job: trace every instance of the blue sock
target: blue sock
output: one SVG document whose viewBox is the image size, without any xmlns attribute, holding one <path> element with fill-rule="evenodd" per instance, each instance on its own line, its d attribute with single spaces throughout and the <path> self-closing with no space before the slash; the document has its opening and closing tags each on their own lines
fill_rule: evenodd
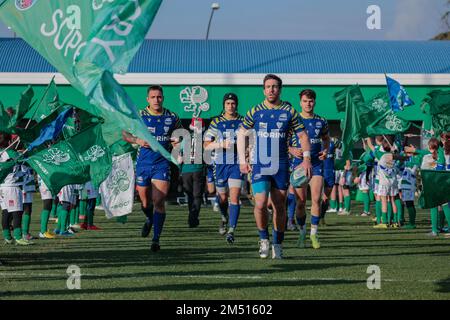
<svg viewBox="0 0 450 320">
<path fill-rule="evenodd" d="M 150 223 L 151 225 L 153 222 L 153 205 L 152 205 L 147 208 L 141 207 L 141 209 L 144 213 L 146 217 L 146 221 Z"/>
<path fill-rule="evenodd" d="M 160 213 L 155 211 L 154 214 L 153 218 L 154 226 L 154 230 L 153 241 L 158 242 L 163 229 L 164 222 L 166 217 L 166 214 L 164 213 Z"/>
<path fill-rule="evenodd" d="M 288 216 L 289 220 L 293 220 L 294 219 L 296 204 L 295 194 L 291 193 L 288 193 L 287 200 L 288 212 Z"/>
<path fill-rule="evenodd" d="M 258 230 L 260 239 L 261 240 L 269 239 L 269 233 L 267 227 L 266 229 L 260 230 Z"/>
<path fill-rule="evenodd" d="M 240 212 L 240 205 L 236 204 L 230 204 L 229 209 L 229 214 L 230 216 L 229 221 L 229 225 L 230 227 L 235 229 L 236 228 Z"/>
<path fill-rule="evenodd" d="M 303 229 L 303 225 L 304 227 L 306 223 L 306 215 L 302 217 L 300 217 L 296 216 L 296 220 L 298 225 Z"/>
<path fill-rule="evenodd" d="M 319 224 L 320 218 L 320 217 L 315 216 L 311 215 L 311 225 L 313 225 L 317 226 Z"/>
<path fill-rule="evenodd" d="M 273 244 L 281 244 L 283 242 L 284 238 L 284 232 L 276 231 L 278 230 L 273 229 L 272 233 L 273 235 L 273 241 L 272 239 Z"/>
</svg>

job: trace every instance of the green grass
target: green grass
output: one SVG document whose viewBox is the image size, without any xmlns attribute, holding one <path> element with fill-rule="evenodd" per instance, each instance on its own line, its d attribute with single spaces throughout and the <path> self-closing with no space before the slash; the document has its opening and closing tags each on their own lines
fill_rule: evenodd
<svg viewBox="0 0 450 320">
<path fill-rule="evenodd" d="M 103 212 L 97 211 L 95 221 L 102 231 L 84 231 L 69 239 L 36 240 L 36 245 L 30 247 L 0 246 L 0 259 L 6 261 L 6 265 L 0 267 L 0 299 L 235 299 L 417 299 L 450 299 L 450 239 L 432 239 L 427 237 L 429 219 L 427 211 L 418 210 L 418 230 L 372 230 L 370 219 L 354 216 L 340 217 L 329 213 L 327 219 L 328 226 L 320 228 L 322 246 L 320 250 L 296 248 L 297 232 L 287 232 L 284 244 L 284 261 L 260 260 L 258 253 L 258 238 L 251 208 L 247 206 L 242 209 L 235 244 L 230 247 L 218 233 L 219 214 L 208 208 L 202 208 L 200 226 L 196 229 L 187 228 L 187 207 L 170 206 L 161 242 L 162 250 L 156 254 L 149 251 L 150 239 L 141 238 L 139 233 L 144 219 L 136 204 L 127 224 L 123 225 L 105 218 Z M 66 288 L 67 275 L 66 270 L 69 265 L 77 265 L 82 269 L 81 290 L 70 290 Z M 369 265 L 378 265 L 381 269 L 381 290 L 369 290 L 365 284 L 369 276 L 366 272 Z M 36 201 L 32 221 L 32 234 L 37 236 L 39 228 L 40 201 Z M 361 207 L 354 204 L 353 213 L 360 212 Z"/>
</svg>

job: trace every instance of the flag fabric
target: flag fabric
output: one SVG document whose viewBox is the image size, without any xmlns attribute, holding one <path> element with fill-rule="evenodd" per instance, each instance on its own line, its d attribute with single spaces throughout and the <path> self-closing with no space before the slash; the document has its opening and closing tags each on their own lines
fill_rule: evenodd
<svg viewBox="0 0 450 320">
<path fill-rule="evenodd" d="M 123 216 L 131 213 L 133 205 L 134 193 L 135 178 L 132 158 L 130 153 L 127 153 L 113 158 L 112 169 L 107 179 L 101 184 L 100 189 L 102 204 L 108 219 L 115 217 Z"/>
<path fill-rule="evenodd" d="M 77 153 L 80 160 L 85 165 L 89 167 L 89 172 L 92 183 L 96 189 L 107 178 L 111 170 L 112 162 L 112 157 L 108 147 L 103 138 L 101 126 L 100 123 L 85 130 L 70 138 L 68 141 L 71 145 L 74 151 Z"/>
<path fill-rule="evenodd" d="M 357 96 L 356 100 L 353 99 L 354 95 L 352 95 L 350 91 L 351 87 L 348 88 L 346 99 L 346 111 L 344 120 L 341 121 L 342 137 L 342 159 L 344 160 L 349 159 L 351 150 L 355 142 L 364 138 L 369 137 L 367 130 L 368 127 L 382 116 L 385 112 L 389 110 L 389 100 L 387 93 L 380 93 L 376 95 L 370 100 L 367 102 Z"/>
<path fill-rule="evenodd" d="M 26 161 L 34 171 L 35 170 L 42 179 L 53 195 L 57 195 L 61 188 L 70 184 L 83 184 L 90 181 L 89 168 L 84 162 L 80 161 L 79 156 L 73 149 L 71 145 L 68 141 L 62 141 L 33 155 L 26 160 Z"/>
<path fill-rule="evenodd" d="M 111 170 L 111 155 L 109 149 L 103 139 L 101 129 L 100 123 L 83 131 L 67 140 L 62 141 L 29 157 L 26 161 L 41 177 L 53 195 L 56 195 L 62 187 L 71 184 L 83 184 L 91 180 L 96 188 L 107 178 Z"/>
<path fill-rule="evenodd" d="M 422 111 L 428 115 L 431 120 L 431 128 L 436 136 L 443 132 L 447 132 L 450 131 L 450 90 L 434 90 L 428 93 L 427 92 L 427 96 L 422 102 L 421 107 Z"/>
<path fill-rule="evenodd" d="M 427 209 L 434 208 L 440 205 L 450 203 L 450 171 L 428 170 L 421 169 L 421 173 L 423 189 L 419 199 L 419 203 L 423 209 Z M 440 188 L 436 188 L 437 185 Z"/>
<path fill-rule="evenodd" d="M 7 161 L 5 162 L 0 162 L 0 184 L 2 184 L 5 178 L 13 171 L 14 167 L 17 164 L 13 161 Z"/>
<path fill-rule="evenodd" d="M 26 2 L 20 2 L 13 0 L 7 0 L 0 4 L 0 19 L 26 41 L 56 68 L 78 90 L 88 98 L 91 106 L 81 106 L 87 111 L 100 116 L 104 119 L 104 137 L 109 146 L 121 139 L 121 129 L 129 132 L 147 141 L 153 150 L 159 152 L 165 157 L 177 163 L 167 150 L 163 148 L 149 131 L 138 114 L 138 110 L 125 91 L 113 77 L 113 73 L 125 73 L 131 60 L 139 48 L 163 0 L 131 0 L 97 1 L 66 0 L 50 1 L 30 0 Z M 93 113 L 91 109 L 98 111 Z"/>
<path fill-rule="evenodd" d="M 384 135 L 395 135 L 399 133 L 402 133 L 406 131 L 410 128 L 411 124 L 410 122 L 405 120 L 400 117 L 393 111 L 389 109 L 376 120 L 367 127 L 367 133 L 369 136 Z"/>
<path fill-rule="evenodd" d="M 58 109 L 60 105 L 59 96 L 56 85 L 53 79 L 52 79 L 38 103 L 34 104 L 32 108 L 27 111 L 23 118 L 28 119 L 34 121 L 38 123 L 50 115 L 54 110 Z"/>
<path fill-rule="evenodd" d="M 391 108 L 394 112 L 402 111 L 406 107 L 413 105 L 414 103 L 403 86 L 397 81 L 391 78 L 386 75 L 386 81 L 390 100 Z"/>
<path fill-rule="evenodd" d="M 359 85 L 353 85 L 355 86 L 350 86 L 343 89 L 343 90 L 339 91 L 334 94 L 334 99 L 336 102 L 337 111 L 340 112 L 344 112 L 346 111 L 346 107 L 349 102 L 350 98 L 354 103 L 358 104 L 360 103 L 364 103 L 364 98 L 360 89 Z"/>
<path fill-rule="evenodd" d="M 51 140 L 55 140 L 62 131 L 68 117 L 72 115 L 74 108 L 69 108 L 58 115 L 57 118 L 42 129 L 39 137 L 35 140 L 28 146 L 27 151 L 31 151 L 33 148 L 37 147 L 46 142 Z"/>
</svg>

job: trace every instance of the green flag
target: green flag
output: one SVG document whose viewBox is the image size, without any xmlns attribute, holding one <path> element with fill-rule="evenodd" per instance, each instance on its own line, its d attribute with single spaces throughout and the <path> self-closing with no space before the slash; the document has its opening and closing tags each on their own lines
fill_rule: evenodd
<svg viewBox="0 0 450 320">
<path fill-rule="evenodd" d="M 83 131 L 69 139 L 68 141 L 79 156 L 80 161 L 90 168 L 89 172 L 93 185 L 98 188 L 103 181 L 108 177 L 112 167 L 112 156 L 110 151 L 103 138 L 101 126 L 102 125 L 98 124 Z"/>
<path fill-rule="evenodd" d="M 73 149 L 69 142 L 65 141 L 62 141 L 49 148 L 35 154 L 25 161 L 37 172 L 54 196 L 65 186 L 71 184 L 84 184 L 90 180 L 89 167 L 84 162 L 80 161 L 79 156 Z"/>
<path fill-rule="evenodd" d="M 422 180 L 423 190 L 419 199 L 419 203 L 423 209 L 427 209 L 434 208 L 440 205 L 450 202 L 450 171 L 428 170 L 421 170 L 421 174 Z"/>
<path fill-rule="evenodd" d="M 91 108 L 99 110 L 91 113 L 101 116 L 104 120 L 104 137 L 109 146 L 121 138 L 121 130 L 127 131 L 147 141 L 154 150 L 176 163 L 175 159 L 157 141 L 140 118 L 136 107 L 123 89 L 113 77 L 113 73 L 125 73 L 131 60 L 139 48 L 163 0 L 132 0 L 98 1 L 64 0 L 54 1 L 32 0 L 24 1 L 6 0 L 0 6 L 0 19 L 26 41 L 65 76 L 72 85 L 89 99 L 91 106 L 81 106 L 89 113 Z"/>
<path fill-rule="evenodd" d="M 369 136 L 382 135 L 393 135 L 407 131 L 411 125 L 411 123 L 401 118 L 394 111 L 390 110 L 387 111 L 371 124 L 367 128 L 367 132 Z"/>
<path fill-rule="evenodd" d="M 28 111 L 24 116 L 24 118 L 32 120 L 38 122 L 38 123 L 47 117 L 55 110 L 60 106 L 59 96 L 56 85 L 52 79 L 38 103 L 37 103 L 31 108 Z"/>
<path fill-rule="evenodd" d="M 447 132 L 450 131 L 450 90 L 445 91 L 443 90 L 433 90 L 427 94 L 427 97 L 422 101 L 421 108 L 424 113 L 428 114 L 431 120 L 431 128 L 436 136 L 443 132 Z"/>
<path fill-rule="evenodd" d="M 346 107 L 348 104 L 350 99 L 357 104 L 362 103 L 364 103 L 364 98 L 360 89 L 359 85 L 353 85 L 335 93 L 334 98 L 336 102 L 337 111 L 340 112 L 344 112 L 346 111 Z"/>
<path fill-rule="evenodd" d="M 389 97 L 387 93 L 383 92 L 376 95 L 370 100 L 367 102 L 363 102 L 363 100 L 353 100 L 349 92 L 347 92 L 347 99 L 346 114 L 344 119 L 341 123 L 343 150 L 343 158 L 348 160 L 348 155 L 353 146 L 353 143 L 363 138 L 369 137 L 367 130 L 368 127 L 377 120 L 390 109 L 389 101 Z"/>
<path fill-rule="evenodd" d="M 28 86 L 26 90 L 25 91 L 21 93 L 21 96 L 18 104 L 12 108 L 13 113 L 9 120 L 8 131 L 11 132 L 18 126 L 22 126 L 25 127 L 26 123 L 24 124 L 20 123 L 24 116 L 27 112 L 32 106 L 32 100 L 34 96 L 34 92 L 31 86 Z"/>
<path fill-rule="evenodd" d="M 6 110 L 2 102 L 0 100 L 0 131 L 7 132 L 9 132 L 9 124 L 10 118 L 6 111 Z"/>
</svg>

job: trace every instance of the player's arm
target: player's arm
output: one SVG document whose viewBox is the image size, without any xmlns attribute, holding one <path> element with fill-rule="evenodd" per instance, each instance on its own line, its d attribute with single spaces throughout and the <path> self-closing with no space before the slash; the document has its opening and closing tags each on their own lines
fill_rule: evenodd
<svg viewBox="0 0 450 320">
<path fill-rule="evenodd" d="M 254 116 L 256 109 L 252 107 L 247 113 L 237 132 L 237 136 L 236 138 L 238 158 L 241 173 L 246 174 L 250 172 L 251 168 L 248 162 L 247 157 L 249 155 L 248 148 L 247 139 L 251 132 L 250 130 L 255 126 L 254 120 Z"/>
<path fill-rule="evenodd" d="M 311 146 L 309 137 L 306 131 L 302 121 L 301 121 L 298 113 L 293 108 L 290 126 L 297 136 L 300 142 L 302 148 L 303 154 L 303 160 L 301 164 L 304 168 L 307 176 L 309 179 L 312 175 L 311 154 Z"/>
<path fill-rule="evenodd" d="M 375 152 L 375 148 L 370 137 L 369 137 L 365 139 L 367 147 L 373 152 L 374 150 Z"/>
<path fill-rule="evenodd" d="M 142 147 L 149 148 L 150 146 L 146 141 L 135 136 L 128 132 L 124 131 L 122 131 L 122 136 L 123 140 L 131 144 L 136 144 Z"/>
</svg>

